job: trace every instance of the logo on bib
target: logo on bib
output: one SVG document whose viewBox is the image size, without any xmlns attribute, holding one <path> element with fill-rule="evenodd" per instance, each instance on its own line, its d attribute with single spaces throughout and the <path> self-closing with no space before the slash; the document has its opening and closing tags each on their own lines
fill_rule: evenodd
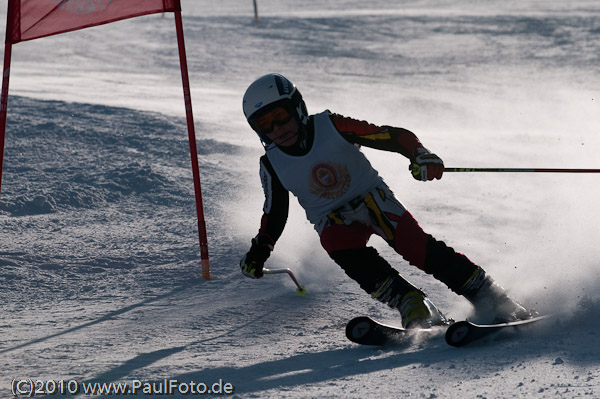
<svg viewBox="0 0 600 399">
<path fill-rule="evenodd" d="M 309 184 L 311 193 L 322 198 L 331 199 L 339 198 L 346 193 L 350 185 L 351 179 L 347 166 L 342 164 L 334 163 L 319 163 L 313 167 L 311 175 L 309 178 Z"/>
</svg>

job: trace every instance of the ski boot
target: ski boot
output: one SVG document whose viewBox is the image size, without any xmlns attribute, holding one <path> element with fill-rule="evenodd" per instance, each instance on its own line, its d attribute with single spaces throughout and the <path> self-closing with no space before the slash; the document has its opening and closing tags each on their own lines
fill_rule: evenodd
<svg viewBox="0 0 600 399">
<path fill-rule="evenodd" d="M 462 287 L 460 294 L 472 303 L 475 308 L 475 313 L 474 318 L 481 323 L 501 323 L 532 318 L 536 315 L 535 312 L 530 311 L 520 304 L 509 297 L 504 289 L 494 281 L 491 277 L 487 275 L 483 269 L 478 269 L 468 281 Z"/>
<path fill-rule="evenodd" d="M 398 308 L 401 314 L 402 322 L 402 326 L 407 329 L 414 328 L 431 328 L 429 327 L 448 324 L 447 320 L 444 316 L 424 294 L 424 293 L 418 290 L 414 290 L 407 293 L 403 296 Z"/>
<path fill-rule="evenodd" d="M 428 298 L 419 290 L 400 276 L 396 275 L 387 278 L 381 283 L 377 285 L 377 289 L 371 293 L 372 298 L 387 304 L 387 305 L 400 311 L 401 315 L 402 325 L 405 328 L 429 328 L 433 326 L 449 324 L 449 322 Z"/>
</svg>

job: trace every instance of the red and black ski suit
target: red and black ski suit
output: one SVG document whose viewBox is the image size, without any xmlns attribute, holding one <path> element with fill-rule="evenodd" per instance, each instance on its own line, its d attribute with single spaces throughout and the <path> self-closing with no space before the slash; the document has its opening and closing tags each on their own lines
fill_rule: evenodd
<svg viewBox="0 0 600 399">
<path fill-rule="evenodd" d="M 385 280 L 392 278 L 398 281 L 398 291 L 405 291 L 416 289 L 403 279 L 375 249 L 366 245 L 372 234 L 380 235 L 399 254 L 408 262 L 443 282 L 451 289 L 460 294 L 463 286 L 479 268 L 466 257 L 424 232 L 415 219 L 394 196 L 385 184 L 380 184 L 372 191 L 340 208 L 333 209 L 322 222 L 315 226 L 320 235 L 321 244 L 335 262 L 368 293 L 372 294 Z M 406 129 L 387 126 L 378 126 L 335 114 L 328 114 L 335 128 L 344 139 L 350 143 L 386 151 L 398 152 L 409 159 L 422 144 L 414 134 Z M 266 155 L 260 158 L 261 172 L 266 199 L 260 228 L 257 238 L 273 246 L 282 233 L 288 217 L 289 193 L 282 184 Z M 312 144 L 311 138 L 314 134 L 314 120 L 311 116 L 307 127 L 308 147 Z"/>
</svg>

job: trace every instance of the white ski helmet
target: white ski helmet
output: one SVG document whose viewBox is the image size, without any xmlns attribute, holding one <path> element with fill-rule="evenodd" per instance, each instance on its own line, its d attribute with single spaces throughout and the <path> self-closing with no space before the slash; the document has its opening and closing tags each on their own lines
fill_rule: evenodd
<svg viewBox="0 0 600 399">
<path fill-rule="evenodd" d="M 306 126 L 308 122 L 308 114 L 306 106 L 299 91 L 292 82 L 280 74 L 274 73 L 270 73 L 259 78 L 252 83 L 245 92 L 243 99 L 243 108 L 244 114 L 248 122 L 253 129 L 259 136 L 262 142 L 267 145 L 271 144 L 271 140 L 256 130 L 253 123 L 256 118 L 276 107 L 282 105 L 286 107 L 296 118 L 299 124 Z"/>
</svg>

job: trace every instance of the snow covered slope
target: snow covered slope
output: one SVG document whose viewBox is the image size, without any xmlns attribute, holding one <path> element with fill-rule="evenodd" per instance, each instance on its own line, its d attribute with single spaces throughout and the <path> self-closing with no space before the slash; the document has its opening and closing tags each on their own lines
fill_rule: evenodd
<svg viewBox="0 0 600 399">
<path fill-rule="evenodd" d="M 431 0 L 401 2 L 334 0 L 326 2 L 258 0 L 261 23 L 254 25 L 252 4 L 183 0 L 183 9 L 213 280 L 198 280 L 199 256 L 191 173 L 172 15 L 156 15 L 14 45 L 0 221 L 0 397 L 10 397 L 12 379 L 73 380 L 83 383 L 154 383 L 157 391 L 163 381 L 232 384 L 237 398 L 375 397 L 460 398 L 600 397 L 600 288 L 598 243 L 600 175 L 446 174 L 441 181 L 422 184 L 409 177 L 407 160 L 398 155 L 364 150 L 391 188 L 428 231 L 482 265 L 517 298 L 557 317 L 523 334 L 459 349 L 448 347 L 441 338 L 400 347 L 360 348 L 344 338 L 345 322 L 363 313 L 393 324 L 398 314 L 371 300 L 325 254 L 297 202 L 293 201 L 288 226 L 267 265 L 292 268 L 309 293 L 299 298 L 287 276 L 268 276 L 258 282 L 243 278 L 237 264 L 257 231 L 262 209 L 262 192 L 257 172 L 261 146 L 243 118 L 240 98 L 249 83 L 266 72 L 281 72 L 297 83 L 312 113 L 326 109 L 365 120 L 410 128 L 451 167 L 529 167 L 598 168 L 600 145 L 600 8 L 595 1 L 446 2 Z M 437 282 L 407 264 L 376 238 L 371 243 L 405 276 L 423 289 L 453 318 L 467 317 L 470 306 Z M 95 396 L 117 399 L 118 393 Z"/>
</svg>

